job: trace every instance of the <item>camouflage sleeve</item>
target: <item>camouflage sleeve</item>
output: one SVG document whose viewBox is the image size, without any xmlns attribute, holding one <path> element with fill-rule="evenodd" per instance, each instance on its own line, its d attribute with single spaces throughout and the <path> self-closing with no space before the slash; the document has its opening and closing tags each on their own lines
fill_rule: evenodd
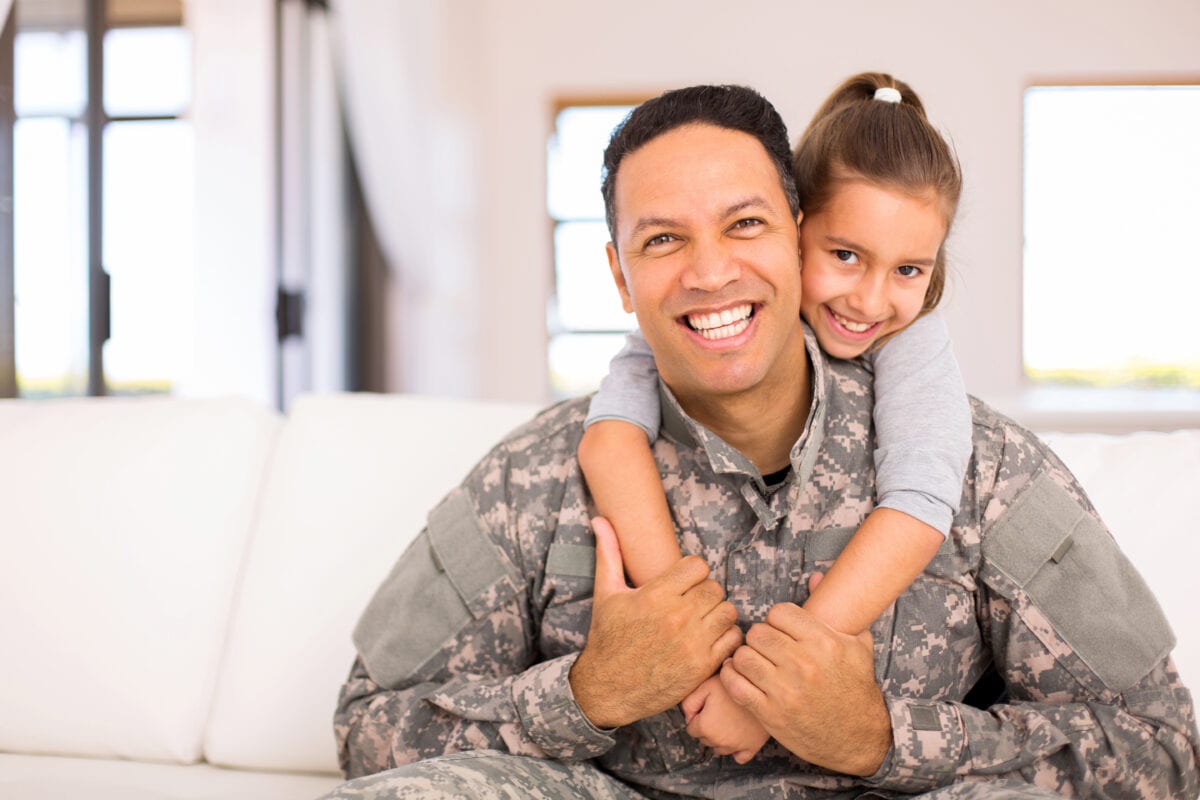
<svg viewBox="0 0 1200 800">
<path fill-rule="evenodd" d="M 574 656 L 541 663 L 508 680 L 484 680 L 464 677 L 442 684 L 424 681 L 402 689 L 388 689 L 373 681 L 359 657 L 340 693 L 333 722 L 341 770 L 347 779 L 376 773 L 407 763 L 459 751 L 491 749 L 532 756 L 580 760 L 601 755 L 613 745 L 612 733 L 596 729 L 582 714 L 571 696 L 561 691 Z"/>
<path fill-rule="evenodd" d="M 1011 698 L 984 711 L 960 703 L 888 697 L 895 746 L 872 782 L 877 786 L 914 792 L 966 781 L 1017 779 L 1070 796 L 1132 797 L 1144 799 L 1195 798 L 1200 790 L 1200 743 L 1192 699 L 1168 656 L 1175 639 L 1151 592 L 1121 552 L 1066 469 L 1051 456 L 982 538 L 983 562 L 978 576 L 980 621 Z"/>
<path fill-rule="evenodd" d="M 916 793 L 963 782 L 1016 779 L 1069 796 L 1123 797 L 1156 800 L 1196 797 L 1200 785 L 1197 781 L 1197 739 L 1191 699 L 1170 662 L 1165 661 L 1116 701 L 1044 702 L 1022 701 L 999 705 L 983 710 L 957 703 L 887 697 L 895 745 L 870 785 Z"/>
<path fill-rule="evenodd" d="M 578 653 L 541 661 L 529 587 L 533 581 L 522 569 L 526 556 L 514 528 L 512 506 L 506 499 L 507 467 L 494 453 L 429 515 L 427 526 L 406 550 L 364 611 L 353 634 L 359 657 L 341 693 L 335 718 L 340 764 L 347 777 L 371 774 L 401 764 L 462 750 L 493 749 L 540 757 L 582 759 L 601 755 L 614 745 L 611 734 L 593 727 L 571 695 L 568 673 Z"/>
</svg>

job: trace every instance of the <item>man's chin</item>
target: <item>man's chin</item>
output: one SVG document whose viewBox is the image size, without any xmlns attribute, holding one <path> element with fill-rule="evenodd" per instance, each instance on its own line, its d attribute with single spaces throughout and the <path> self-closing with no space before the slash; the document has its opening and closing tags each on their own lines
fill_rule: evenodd
<svg viewBox="0 0 1200 800">
<path fill-rule="evenodd" d="M 733 398 L 750 393 L 763 384 L 765 377 L 762 369 L 754 369 L 747 365 L 725 365 L 720 369 L 696 370 L 674 380 L 664 377 L 664 381 L 681 400 L 685 397 L 692 399 L 716 401 L 727 398 Z"/>
</svg>

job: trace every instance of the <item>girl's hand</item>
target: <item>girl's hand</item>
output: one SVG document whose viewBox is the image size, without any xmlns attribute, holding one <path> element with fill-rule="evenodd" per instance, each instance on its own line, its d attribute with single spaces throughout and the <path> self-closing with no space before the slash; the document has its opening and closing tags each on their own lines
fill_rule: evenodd
<svg viewBox="0 0 1200 800">
<path fill-rule="evenodd" d="M 745 764 L 753 758 L 770 737 L 754 715 L 745 708 L 737 704 L 728 694 L 717 675 L 708 679 L 681 703 L 681 707 L 688 722 L 687 732 L 718 755 L 731 755 L 738 764 Z"/>
</svg>

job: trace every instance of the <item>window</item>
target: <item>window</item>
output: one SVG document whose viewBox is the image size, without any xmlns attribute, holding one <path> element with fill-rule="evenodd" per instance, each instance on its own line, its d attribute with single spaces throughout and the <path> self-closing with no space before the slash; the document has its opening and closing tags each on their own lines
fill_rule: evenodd
<svg viewBox="0 0 1200 800">
<path fill-rule="evenodd" d="M 603 152 L 613 129 L 631 109 L 632 105 L 570 105 L 559 111 L 547 153 L 547 206 L 553 222 L 555 289 L 548 311 L 550 385 L 555 396 L 561 398 L 594 390 L 606 373 L 608 362 L 622 345 L 625 334 L 636 326 L 636 320 L 624 312 L 605 257 L 605 244 L 609 241 L 600 189 Z"/>
<path fill-rule="evenodd" d="M 1196 334 L 1194 305 L 1200 294 L 1200 250 L 1194 241 L 1200 214 L 1200 86 L 1038 86 L 1025 92 L 1024 357 L 1025 373 L 1033 385 L 1200 389 L 1200 335 Z"/>
<path fill-rule="evenodd" d="M 14 339 L 18 390 L 25 396 L 83 394 L 87 391 L 88 325 L 87 221 L 86 52 L 83 18 L 40 22 L 28 13 L 27 3 L 18 2 L 13 11 L 21 21 L 14 42 L 14 101 L 16 117 L 13 134 L 14 204 Z"/>
<path fill-rule="evenodd" d="M 181 27 L 181 3 L 167 0 L 136 4 L 91 0 L 81 3 L 16 0 L 14 11 L 17 26 L 12 55 L 15 103 L 13 134 L 13 299 L 16 387 L 22 397 L 167 392 L 189 362 L 192 200 L 192 149 L 190 124 L 181 117 L 190 103 L 191 63 L 189 35 Z"/>
</svg>

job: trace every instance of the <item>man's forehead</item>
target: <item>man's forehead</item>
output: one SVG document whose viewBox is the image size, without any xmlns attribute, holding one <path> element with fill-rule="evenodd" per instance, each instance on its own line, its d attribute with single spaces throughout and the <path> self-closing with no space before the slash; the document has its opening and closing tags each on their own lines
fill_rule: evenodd
<svg viewBox="0 0 1200 800">
<path fill-rule="evenodd" d="M 741 130 L 721 126 L 706 122 L 691 122 L 668 129 L 641 144 L 638 148 L 627 154 L 618 175 L 618 180 L 628 162 L 654 162 L 670 160 L 672 156 L 683 152 L 694 153 L 706 153 L 713 158 L 731 151 L 740 153 L 744 157 L 753 151 L 769 162 L 770 158 L 764 145 L 753 135 Z"/>
<path fill-rule="evenodd" d="M 615 203 L 618 218 L 627 231 L 638 230 L 648 223 L 667 221 L 675 215 L 680 204 L 692 210 L 704 206 L 715 212 L 731 213 L 739 208 L 756 207 L 766 211 L 780 204 L 786 211 L 787 201 L 777 168 L 760 141 L 748 133 L 704 123 L 692 123 L 660 134 L 626 157 L 617 176 Z"/>
</svg>

